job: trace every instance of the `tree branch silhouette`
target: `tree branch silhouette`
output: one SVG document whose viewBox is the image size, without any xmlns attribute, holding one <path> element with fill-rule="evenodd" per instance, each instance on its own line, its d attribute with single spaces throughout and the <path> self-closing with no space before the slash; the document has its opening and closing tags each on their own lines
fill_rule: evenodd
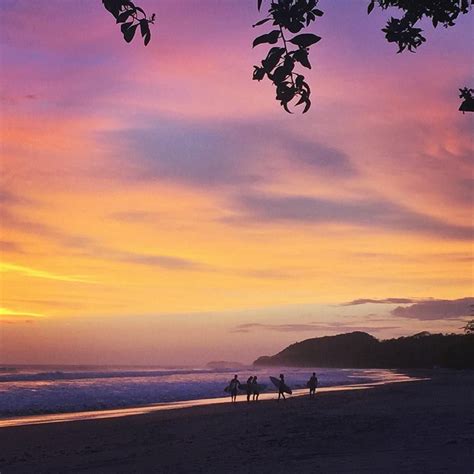
<svg viewBox="0 0 474 474">
<path fill-rule="evenodd" d="M 474 99 L 473 95 L 474 93 L 474 89 L 465 87 L 463 89 L 459 89 L 460 95 L 459 93 L 459 97 L 463 99 L 463 101 L 458 109 L 464 113 L 467 112 L 474 112 Z"/>
<path fill-rule="evenodd" d="M 128 0 L 101 0 L 104 6 L 115 18 L 117 24 L 121 23 L 121 31 L 126 42 L 130 43 L 134 36 L 138 26 L 140 26 L 141 35 L 144 40 L 145 47 L 151 40 L 151 32 L 148 24 L 153 24 L 155 20 L 155 14 L 152 14 L 149 19 L 142 8 L 137 6 L 132 2 Z"/>
<path fill-rule="evenodd" d="M 303 114 L 311 108 L 311 90 L 304 75 L 294 70 L 296 65 L 311 69 L 309 57 L 310 47 L 322 39 L 313 33 L 300 33 L 304 29 L 309 27 L 317 18 L 323 16 L 323 11 L 317 8 L 319 0 L 264 0 L 270 4 L 266 16 L 252 26 L 256 27 L 271 22 L 274 28 L 268 33 L 258 36 L 253 42 L 253 47 L 263 44 L 278 45 L 271 47 L 259 66 L 254 66 L 253 79 L 259 81 L 266 78 L 272 82 L 276 90 L 276 99 L 287 112 L 291 113 L 289 106 L 291 102 L 296 106 L 304 104 Z M 404 51 L 415 52 L 426 40 L 418 23 L 425 19 L 429 19 L 435 29 L 439 24 L 446 28 L 453 27 L 459 16 L 470 12 L 472 8 L 472 0 L 370 0 L 367 9 L 368 15 L 377 7 L 383 10 L 398 9 L 400 13 L 399 18 L 391 17 L 382 29 L 388 42 L 397 44 L 399 54 Z M 149 25 L 155 22 L 155 14 L 148 18 L 144 10 L 128 0 L 102 0 L 104 6 L 115 18 L 117 23 L 121 23 L 121 31 L 126 42 L 131 42 L 139 25 L 145 47 L 152 37 Z M 459 89 L 462 102 L 458 109 L 463 112 L 474 112 L 473 89 L 466 87 Z M 261 11 L 263 0 L 257 0 L 257 10 Z"/>
<path fill-rule="evenodd" d="M 294 71 L 296 63 L 310 70 L 309 51 L 310 46 L 320 41 L 321 37 L 311 33 L 298 34 L 302 29 L 308 26 L 318 17 L 322 16 L 323 12 L 317 8 L 318 0 L 286 0 L 271 3 L 267 16 L 252 26 L 259 26 L 270 21 L 275 28 L 270 32 L 256 38 L 253 42 L 253 47 L 262 44 L 276 44 L 280 39 L 283 44 L 271 48 L 268 52 L 266 57 L 261 61 L 261 66 L 254 66 L 253 80 L 261 81 L 266 76 L 274 85 L 276 89 L 276 98 L 287 112 L 291 113 L 288 107 L 291 101 L 296 99 L 295 106 L 304 104 L 303 113 L 307 112 L 311 105 L 310 96 L 311 90 L 303 75 Z M 258 0 L 257 7 L 260 11 L 262 1 Z M 294 34 L 292 38 L 286 38 L 290 34 Z M 291 49 L 290 42 L 295 48 Z"/>
</svg>

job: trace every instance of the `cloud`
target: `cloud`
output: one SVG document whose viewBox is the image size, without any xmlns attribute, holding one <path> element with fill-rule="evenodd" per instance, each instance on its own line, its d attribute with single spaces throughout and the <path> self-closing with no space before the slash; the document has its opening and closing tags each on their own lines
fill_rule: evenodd
<svg viewBox="0 0 474 474">
<path fill-rule="evenodd" d="M 9 192 L 5 190 L 0 190 L 0 203 L 3 204 L 16 204 L 20 202 L 18 197 L 12 193 Z"/>
<path fill-rule="evenodd" d="M 122 222 L 131 223 L 148 223 L 159 222 L 160 217 L 162 217 L 162 214 L 158 212 L 136 211 L 124 211 L 122 212 L 116 212 L 108 215 L 109 218 Z"/>
<path fill-rule="evenodd" d="M 229 273 L 234 274 L 239 274 L 243 276 L 252 278 L 270 280 L 268 279 L 279 280 L 285 280 L 294 279 L 298 278 L 297 274 L 297 270 L 275 269 L 253 269 L 241 271 L 229 270 Z"/>
<path fill-rule="evenodd" d="M 21 323 L 27 324 L 31 324 L 35 322 L 34 320 L 30 320 L 26 319 L 27 320 L 21 320 L 1 319 L 0 317 L 0 324 L 5 325 L 11 325 Z"/>
<path fill-rule="evenodd" d="M 241 211 L 241 215 L 225 219 L 247 223 L 276 222 L 293 222 L 317 224 L 340 224 L 371 228 L 378 228 L 391 231 L 422 233 L 441 238 L 464 240 L 471 240 L 474 235 L 471 227 L 451 224 L 426 215 L 421 214 L 383 199 L 377 198 L 355 201 L 339 201 L 301 195 L 281 195 L 257 193 L 238 195 L 236 202 L 237 210 Z"/>
<path fill-rule="evenodd" d="M 41 313 L 40 313 L 24 311 L 16 311 L 8 308 L 0 307 L 0 318 L 7 317 L 24 317 L 43 318 L 47 316 Z"/>
<path fill-rule="evenodd" d="M 0 194 L 0 218 L 3 228 L 13 229 L 31 235 L 48 239 L 68 248 L 80 248 L 91 245 L 96 241 L 88 236 L 71 234 L 55 227 L 20 216 L 21 210 L 28 209 L 35 209 L 41 206 L 40 201 L 35 200 L 14 194 L 4 190 Z M 0 249 L 11 252 L 17 252 L 26 253 L 17 243 L 4 241 L 0 245 Z"/>
<path fill-rule="evenodd" d="M 347 306 L 369 304 L 387 304 L 410 305 L 408 306 L 398 306 L 390 311 L 391 315 L 398 317 L 408 318 L 422 320 L 435 320 L 452 319 L 467 316 L 474 312 L 474 297 L 469 297 L 453 300 L 445 300 L 433 298 L 393 298 L 375 299 L 368 298 L 362 299 L 358 299 L 342 304 L 342 306 Z"/>
<path fill-rule="evenodd" d="M 12 213 L 4 205 L 0 209 L 0 216 L 3 225 L 54 241 L 67 248 L 74 251 L 76 255 L 87 256 L 93 258 L 126 262 L 160 267 L 175 270 L 202 270 L 208 267 L 202 264 L 187 259 L 174 256 L 139 253 L 118 250 L 105 246 L 95 239 L 81 235 L 71 235 L 55 227 L 29 220 L 22 219 L 17 213 Z M 12 242 L 0 242 L 0 250 L 12 251 L 21 249 Z M 47 272 L 43 272 L 42 278 L 47 278 L 48 273 L 52 279 L 59 279 L 59 276 L 51 274 Z M 10 194 L 3 197 L 9 202 L 18 202 Z M 10 270 L 14 267 L 21 268 L 18 266 L 10 265 Z M 37 271 L 36 275 L 29 276 L 41 276 Z M 134 216 L 138 219 L 144 216 Z M 128 216 L 129 219 L 134 217 Z"/>
<path fill-rule="evenodd" d="M 395 298 L 375 299 L 371 299 L 367 298 L 365 299 L 358 299 L 342 304 L 342 306 L 347 306 L 367 304 L 406 304 L 415 303 L 417 300 L 410 298 Z"/>
<path fill-rule="evenodd" d="M 53 273 L 48 271 L 35 268 L 27 267 L 6 262 L 0 262 L 0 273 L 5 272 L 5 273 L 10 272 L 20 274 L 24 276 L 43 279 L 69 282 L 96 283 L 87 277 L 80 275 L 64 275 Z"/>
<path fill-rule="evenodd" d="M 17 243 L 12 241 L 0 240 L 0 251 L 2 252 L 17 253 L 25 253 L 22 247 Z"/>
<path fill-rule="evenodd" d="M 10 227 L 39 237 L 43 237 L 54 241 L 68 248 L 79 248 L 90 245 L 94 242 L 94 239 L 83 235 L 74 235 L 63 231 L 53 226 L 30 220 L 23 219 L 16 215 L 0 210 L 0 215 L 3 220 L 3 223 Z"/>
<path fill-rule="evenodd" d="M 355 175 L 356 171 L 351 162 L 349 156 L 340 150 L 323 144 L 319 142 L 302 138 L 288 132 L 282 129 L 272 130 L 273 140 L 277 142 L 280 149 L 286 150 L 288 156 L 291 160 L 291 164 L 297 164 L 298 168 L 315 173 L 333 177 L 351 177 Z"/>
<path fill-rule="evenodd" d="M 38 98 L 35 94 L 31 94 L 15 95 L 0 94 L 0 103 L 4 105 L 15 105 L 26 100 L 26 101 L 35 100 Z"/>
<path fill-rule="evenodd" d="M 136 182 L 152 180 L 177 182 L 192 186 L 211 188 L 219 188 L 239 185 L 248 187 L 270 181 L 274 176 L 293 170 L 307 174 L 311 173 L 319 177 L 343 178 L 353 176 L 355 172 L 348 155 L 334 147 L 301 137 L 276 122 L 267 122 L 263 128 L 261 123 L 245 123 L 229 120 L 223 123 L 200 122 L 188 120 L 179 122 L 157 116 L 153 121 L 153 126 L 102 132 L 98 138 L 113 150 L 114 160 L 120 163 L 113 172 L 115 177 L 121 180 Z"/>
<path fill-rule="evenodd" d="M 22 217 L 20 215 L 18 208 L 34 208 L 40 206 L 39 201 L 35 201 L 6 192 L 0 193 L 0 220 L 4 228 L 10 228 L 24 232 L 33 235 L 47 238 L 57 242 L 67 247 L 81 247 L 92 244 L 95 241 L 89 237 L 81 235 L 74 235 L 63 231 L 53 226 Z"/>
<path fill-rule="evenodd" d="M 153 127 L 131 129 L 105 133 L 101 136 L 117 151 L 116 160 L 120 162 L 119 168 L 123 172 L 117 178 L 137 182 L 152 180 L 160 180 L 184 183 L 200 187 L 216 187 L 232 185 L 253 184 L 260 180 L 258 173 L 252 170 L 253 155 L 252 150 L 252 136 L 259 132 L 252 131 L 242 136 L 242 131 L 236 127 L 226 126 L 213 126 L 187 122 L 164 121 L 160 120 Z"/>
<path fill-rule="evenodd" d="M 24 200 L 4 191 L 0 196 L 0 217 L 2 224 L 31 235 L 36 239 L 40 237 L 51 240 L 74 251 L 78 255 L 109 260 L 114 260 L 145 265 L 156 266 L 173 270 L 201 270 L 209 268 L 205 265 L 183 258 L 174 256 L 132 252 L 118 250 L 105 246 L 96 239 L 82 235 L 73 235 L 52 226 L 20 217 L 17 212 L 11 212 L 10 208 L 19 204 L 31 204 L 30 200 Z M 9 264 L 5 264 L 4 271 L 8 267 L 9 271 L 21 271 L 26 275 L 52 279 L 64 279 L 68 277 Z M 138 220 L 151 217 L 145 213 L 119 213 L 116 217 L 120 219 Z M 0 250 L 13 252 L 22 250 L 15 242 L 0 241 Z M 79 277 L 72 277 L 78 281 L 86 281 Z"/>
<path fill-rule="evenodd" d="M 108 250 L 102 253 L 104 257 L 125 262 L 140 264 L 159 267 L 171 270 L 209 270 L 210 268 L 203 264 L 187 259 L 172 256 L 149 254 L 142 254 L 138 253 Z"/>
<path fill-rule="evenodd" d="M 392 310 L 391 314 L 398 317 L 415 319 L 420 320 L 441 320 L 465 317 L 473 314 L 474 306 L 474 297 L 466 297 L 461 299 L 449 300 L 430 300 L 419 302 L 407 307 L 400 306 Z"/>
<path fill-rule="evenodd" d="M 429 253 L 418 253 L 415 255 L 408 255 L 399 253 L 377 252 L 351 252 L 348 254 L 352 257 L 367 259 L 376 259 L 398 261 L 423 262 L 436 260 L 441 261 L 472 262 L 474 259 L 474 254 L 471 252 L 451 252 Z"/>
<path fill-rule="evenodd" d="M 38 202 L 20 195 L 16 194 L 4 189 L 5 190 L 0 190 L 0 205 L 4 206 L 5 205 L 26 205 L 39 204 Z"/>
<path fill-rule="evenodd" d="M 267 330 L 281 332 L 304 332 L 309 331 L 313 332 L 318 331 L 328 331 L 351 332 L 355 331 L 372 332 L 376 332 L 382 330 L 400 329 L 398 326 L 385 326 L 381 327 L 352 325 L 341 323 L 295 323 L 277 324 L 255 323 L 245 323 L 237 326 L 232 332 L 243 333 L 249 332 L 255 330 Z"/>
<path fill-rule="evenodd" d="M 60 301 L 60 298 L 64 298 L 64 295 L 61 295 L 58 300 L 44 299 L 35 299 L 15 298 L 11 298 L 5 299 L 5 303 L 7 301 L 15 304 L 19 303 L 22 304 L 45 307 L 46 306 L 52 308 L 58 308 L 62 309 L 66 308 L 75 310 L 85 308 L 83 307 L 87 306 L 86 302 L 78 302 L 64 301 Z"/>
</svg>

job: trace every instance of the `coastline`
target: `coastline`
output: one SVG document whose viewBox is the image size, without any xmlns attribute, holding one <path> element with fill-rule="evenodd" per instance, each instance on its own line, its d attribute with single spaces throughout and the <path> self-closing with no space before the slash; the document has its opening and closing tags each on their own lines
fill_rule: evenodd
<svg viewBox="0 0 474 474">
<path fill-rule="evenodd" d="M 195 399 L 120 408 L 116 409 L 90 410 L 84 411 L 51 413 L 0 418 L 0 429 L 17 426 L 56 423 L 61 423 L 124 417 L 150 414 L 155 412 L 190 408 L 202 406 L 210 406 L 230 403 L 229 396 L 200 399 Z M 370 382 L 318 387 L 318 393 L 335 392 L 353 390 L 364 390 L 373 388 L 382 385 L 405 382 L 412 382 L 425 379 L 423 378 L 407 375 L 395 371 L 386 380 Z M 278 394 L 273 390 L 272 392 L 264 392 L 260 394 L 259 401 L 275 400 Z M 308 395 L 308 389 L 296 389 L 291 396 L 292 398 Z M 246 403 L 245 396 L 242 392 L 239 392 L 238 403 Z"/>
<path fill-rule="evenodd" d="M 375 386 L 368 390 L 320 391 L 315 401 L 298 395 L 285 402 L 262 400 L 257 403 L 217 404 L 154 412 L 137 416 L 11 427 L 0 430 L 0 469 L 2 473 L 45 472 L 66 472 L 75 471 L 105 473 L 146 472 L 199 473 L 238 472 L 338 472 L 472 472 L 474 467 L 474 415 L 471 407 L 474 396 L 474 371 L 442 371 L 430 373 L 431 379 Z"/>
</svg>

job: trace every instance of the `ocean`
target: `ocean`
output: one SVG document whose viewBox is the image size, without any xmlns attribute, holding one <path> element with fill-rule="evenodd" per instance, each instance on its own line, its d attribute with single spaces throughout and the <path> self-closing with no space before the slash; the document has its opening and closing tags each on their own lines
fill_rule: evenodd
<svg viewBox="0 0 474 474">
<path fill-rule="evenodd" d="M 42 414 L 76 412 L 145 406 L 153 404 L 215 398 L 226 396 L 224 390 L 235 373 L 238 374 L 240 382 L 245 383 L 249 375 L 257 375 L 260 384 L 267 384 L 265 392 L 274 392 L 275 388 L 268 379 L 270 375 L 278 377 L 279 373 L 284 373 L 287 384 L 293 389 L 305 388 L 308 379 L 313 371 L 317 373 L 320 387 L 331 387 L 345 385 L 374 383 L 395 380 L 403 376 L 392 370 L 370 369 L 307 369 L 285 368 L 244 368 L 219 370 L 206 368 L 114 367 L 82 366 L 2 366 L 0 370 L 0 418 L 4 418 Z"/>
</svg>

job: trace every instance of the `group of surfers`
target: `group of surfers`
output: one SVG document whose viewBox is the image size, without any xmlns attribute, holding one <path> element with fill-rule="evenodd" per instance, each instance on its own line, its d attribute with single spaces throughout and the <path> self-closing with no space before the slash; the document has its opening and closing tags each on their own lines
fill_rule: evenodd
<svg viewBox="0 0 474 474">
<path fill-rule="evenodd" d="M 248 403 L 253 395 L 253 401 L 257 401 L 260 393 L 260 385 L 259 387 L 257 376 L 251 376 L 247 379 L 246 386 L 247 401 Z M 232 403 L 236 401 L 238 390 L 241 386 L 240 382 L 236 374 L 229 384 Z"/>
<path fill-rule="evenodd" d="M 250 402 L 252 396 L 254 401 L 258 401 L 261 387 L 258 383 L 257 376 L 250 376 L 247 380 L 245 387 L 247 398 L 247 402 Z M 240 382 L 237 373 L 229 384 L 230 393 L 232 402 L 236 402 L 238 391 L 242 384 Z M 315 398 L 316 390 L 318 386 L 318 379 L 314 371 L 307 383 L 307 387 L 309 388 L 309 398 Z M 282 399 L 286 401 L 285 393 L 288 389 L 284 378 L 284 374 L 280 374 L 278 387 L 278 400 Z"/>
</svg>

